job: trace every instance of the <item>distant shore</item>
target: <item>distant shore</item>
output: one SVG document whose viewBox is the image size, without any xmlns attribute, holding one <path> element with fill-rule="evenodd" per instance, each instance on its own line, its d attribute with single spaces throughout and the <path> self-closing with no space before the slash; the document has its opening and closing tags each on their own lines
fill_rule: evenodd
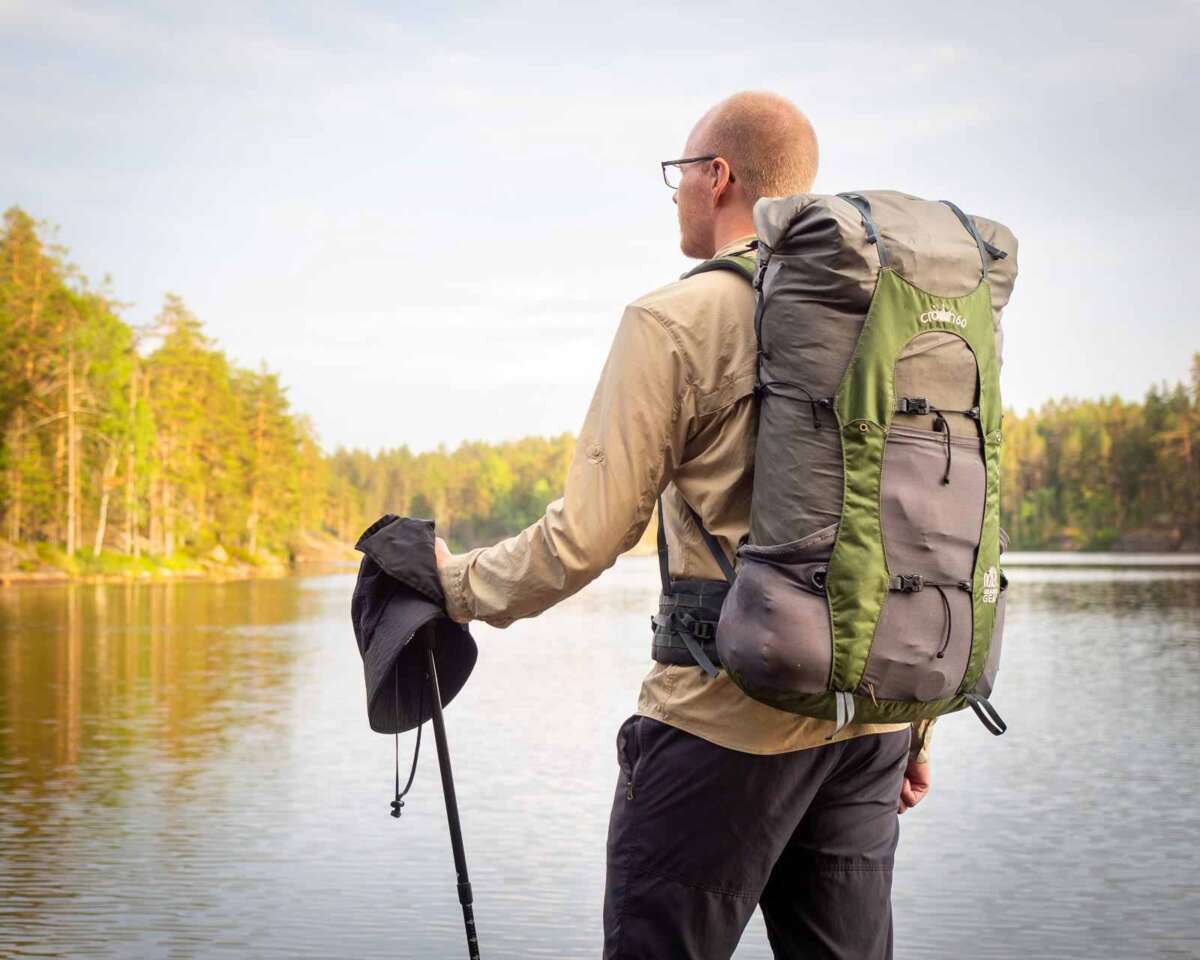
<svg viewBox="0 0 1200 960">
<path fill-rule="evenodd" d="M 1152 568 L 1200 568 L 1200 552 L 1164 551 L 1148 552 L 1094 551 L 1013 551 L 1002 554 L 1001 565 L 1006 568 Z"/>
<path fill-rule="evenodd" d="M 168 558 L 146 554 L 134 557 L 105 550 L 97 557 L 87 553 L 71 557 L 44 544 L 16 545 L 0 541 L 0 586 L 75 583 L 109 583 L 195 581 L 222 581 L 281 578 L 317 568 L 356 568 L 360 556 L 352 547 L 327 535 L 308 532 L 293 538 L 286 555 L 261 551 L 252 555 L 244 551 L 227 551 L 219 545 L 202 552 L 179 551 Z"/>
<path fill-rule="evenodd" d="M 254 565 L 237 564 L 217 568 L 209 567 L 175 569 L 165 568 L 114 573 L 96 573 L 74 574 L 59 569 L 19 570 L 0 570 L 0 587 L 5 586 L 76 583 L 105 583 L 191 581 L 217 581 L 278 578 L 291 575 L 295 570 L 285 563 L 274 565 Z"/>
</svg>

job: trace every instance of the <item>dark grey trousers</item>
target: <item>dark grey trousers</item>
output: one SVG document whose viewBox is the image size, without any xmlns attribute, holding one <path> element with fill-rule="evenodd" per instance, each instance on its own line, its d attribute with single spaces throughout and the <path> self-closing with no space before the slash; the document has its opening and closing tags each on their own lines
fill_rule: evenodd
<svg viewBox="0 0 1200 960">
<path fill-rule="evenodd" d="M 756 904 L 761 904 L 771 945 L 777 958 L 837 958 L 841 960 L 873 960 L 892 957 L 891 877 L 898 832 L 897 804 L 910 741 L 909 731 L 870 735 L 779 755 L 760 756 L 727 749 L 648 717 L 632 716 L 621 725 L 617 740 L 620 772 L 610 819 L 604 916 L 605 960 L 720 960 L 731 956 Z"/>
</svg>

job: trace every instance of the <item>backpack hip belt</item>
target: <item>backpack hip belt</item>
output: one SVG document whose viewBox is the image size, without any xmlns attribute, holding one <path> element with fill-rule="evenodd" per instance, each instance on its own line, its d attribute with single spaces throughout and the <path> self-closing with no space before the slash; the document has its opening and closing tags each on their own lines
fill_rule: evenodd
<svg viewBox="0 0 1200 960">
<path fill-rule="evenodd" d="M 716 629 L 722 605 L 729 588 L 727 581 L 695 579 L 670 580 L 670 593 L 659 594 L 659 612 L 650 618 L 653 633 L 651 656 L 656 662 L 677 665 L 698 665 L 714 675 L 721 664 L 716 645 Z"/>
</svg>

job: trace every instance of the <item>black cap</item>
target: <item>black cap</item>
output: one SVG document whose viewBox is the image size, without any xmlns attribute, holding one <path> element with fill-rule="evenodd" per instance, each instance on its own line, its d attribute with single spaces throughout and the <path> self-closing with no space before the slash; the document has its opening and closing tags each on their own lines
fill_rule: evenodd
<svg viewBox="0 0 1200 960">
<path fill-rule="evenodd" d="M 443 704 L 448 704 L 465 684 L 478 658 L 477 646 L 466 626 L 450 620 L 445 610 L 445 599 L 436 568 L 433 521 L 386 514 L 365 530 L 354 547 L 364 553 L 352 599 L 352 621 L 365 672 L 369 725 L 379 733 L 398 733 L 413 729 L 433 714 L 426 671 L 425 643 L 432 643 Z"/>
</svg>

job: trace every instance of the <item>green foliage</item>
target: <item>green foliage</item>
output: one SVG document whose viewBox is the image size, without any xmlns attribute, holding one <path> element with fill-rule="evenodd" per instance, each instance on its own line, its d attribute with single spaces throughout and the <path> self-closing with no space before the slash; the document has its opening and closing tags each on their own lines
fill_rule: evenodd
<svg viewBox="0 0 1200 960">
<path fill-rule="evenodd" d="M 299 521 L 322 526 L 327 472 L 308 419 L 293 415 L 276 374 L 238 369 L 204 333 L 200 322 L 177 296 L 169 295 L 153 326 L 135 330 L 119 318 L 113 304 L 64 264 L 61 251 L 43 242 L 44 229 L 16 207 L 6 213 L 0 233 L 0 338 L 7 344 L 0 365 L 0 537 L 15 543 L 40 543 L 59 551 L 39 554 L 42 562 L 74 573 L 107 572 L 113 566 L 109 554 L 159 557 L 158 567 L 195 568 L 195 558 L 217 546 L 246 549 L 251 556 L 282 555 Z"/>
<path fill-rule="evenodd" d="M 1126 402 L 1114 397 L 1093 401 L 1054 401 L 1022 417 L 1006 414 L 1002 454 L 1002 523 L 1011 535 L 1013 547 L 1032 549 L 1064 547 L 1103 549 L 1130 544 L 1135 539 L 1152 546 L 1198 548 L 1200 540 L 1200 353 L 1193 358 L 1191 385 L 1155 386 L 1141 403 Z"/>
<path fill-rule="evenodd" d="M 357 450 L 338 450 L 328 459 L 337 524 L 329 528 L 343 540 L 352 542 L 364 528 L 385 512 L 436 519 L 439 532 L 456 550 L 493 542 L 520 531 L 541 516 L 550 500 L 561 494 L 575 443 L 569 433 L 552 438 L 530 437 L 493 446 L 480 442 L 465 443 L 452 453 L 443 449 L 414 455 L 407 447 L 384 451 L 373 457 Z"/>
<path fill-rule="evenodd" d="M 440 531 L 459 547 L 499 539 L 531 523 L 562 487 L 573 444 L 570 437 L 532 438 L 497 446 L 478 443 L 416 455 L 404 447 L 373 456 L 361 451 L 322 452 L 310 420 L 293 412 L 277 373 L 242 369 L 230 362 L 179 297 L 170 293 L 152 326 L 136 330 L 120 319 L 113 304 L 64 264 L 65 251 L 45 243 L 46 228 L 15 207 L 0 226 L 0 337 L 6 345 L 0 365 L 0 539 L 37 545 L 34 562 L 80 575 L 184 571 L 226 562 L 260 567 L 288 554 L 291 541 L 302 531 L 324 532 L 349 542 L 384 511 L 437 517 Z"/>
</svg>

